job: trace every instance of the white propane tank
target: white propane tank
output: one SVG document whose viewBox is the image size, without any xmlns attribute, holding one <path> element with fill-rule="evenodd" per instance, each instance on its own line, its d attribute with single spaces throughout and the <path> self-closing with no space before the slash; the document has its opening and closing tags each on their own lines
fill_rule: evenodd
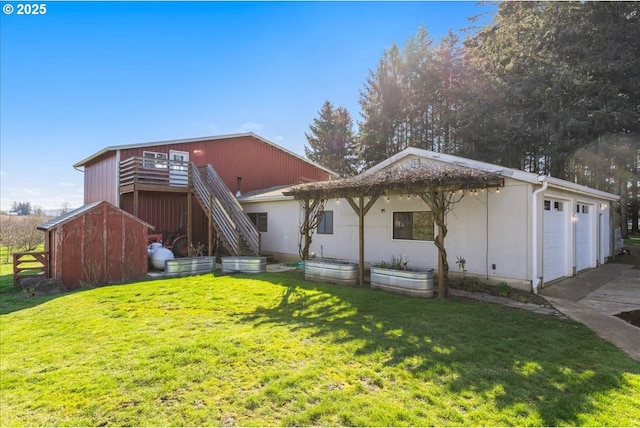
<svg viewBox="0 0 640 428">
<path fill-rule="evenodd" d="M 174 255 L 172 251 L 166 248 L 160 247 L 154 249 L 152 253 L 149 256 L 152 266 L 156 269 L 160 270 L 164 270 L 165 266 L 165 260 L 174 260 Z"/>
<path fill-rule="evenodd" d="M 162 243 L 158 242 L 154 242 L 148 245 L 148 247 L 147 252 L 148 250 L 148 256 L 151 257 L 151 256 L 158 248 L 162 248 Z"/>
</svg>

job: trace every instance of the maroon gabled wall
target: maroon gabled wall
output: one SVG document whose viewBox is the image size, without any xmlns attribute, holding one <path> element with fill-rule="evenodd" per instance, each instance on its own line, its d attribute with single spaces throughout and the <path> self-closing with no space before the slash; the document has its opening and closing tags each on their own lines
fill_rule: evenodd
<svg viewBox="0 0 640 428">
<path fill-rule="evenodd" d="M 50 276 L 61 279 L 67 288 L 77 288 L 83 283 L 90 283 L 97 279 L 101 283 L 121 283 L 138 279 L 144 277 L 147 272 L 147 224 L 125 213 L 120 209 L 105 202 L 51 229 L 46 232 L 45 248 L 50 254 Z"/>
</svg>

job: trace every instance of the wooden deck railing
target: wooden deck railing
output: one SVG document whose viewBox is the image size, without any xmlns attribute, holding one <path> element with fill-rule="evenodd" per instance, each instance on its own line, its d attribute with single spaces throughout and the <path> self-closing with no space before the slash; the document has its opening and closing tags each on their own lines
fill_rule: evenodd
<svg viewBox="0 0 640 428">
<path fill-rule="evenodd" d="M 189 162 L 169 160 L 150 159 L 139 157 L 131 157 L 120 162 L 120 186 L 122 187 L 137 184 L 166 186 L 185 187 L 189 187 Z"/>
<path fill-rule="evenodd" d="M 19 286 L 19 280 L 30 277 L 47 277 L 49 270 L 49 252 L 22 252 L 13 254 L 13 280 L 14 286 Z"/>
</svg>

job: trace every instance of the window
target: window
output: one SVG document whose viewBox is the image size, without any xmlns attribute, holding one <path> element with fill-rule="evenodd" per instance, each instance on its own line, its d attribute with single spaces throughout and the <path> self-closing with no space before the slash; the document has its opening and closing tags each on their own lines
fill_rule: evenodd
<svg viewBox="0 0 640 428">
<path fill-rule="evenodd" d="M 333 211 L 324 211 L 320 213 L 320 217 L 319 222 L 317 228 L 317 234 L 333 234 Z"/>
<path fill-rule="evenodd" d="M 415 240 L 434 241 L 434 219 L 432 211 L 419 211 L 415 212 L 393 212 L 393 239 Z"/>
<path fill-rule="evenodd" d="M 144 168 L 157 168 L 166 169 L 168 164 L 168 157 L 167 153 L 154 152 L 148 151 L 144 151 L 143 154 L 144 161 L 143 164 Z"/>
<path fill-rule="evenodd" d="M 248 213 L 247 215 L 257 228 L 259 232 L 267 232 L 268 217 L 267 213 Z"/>
<path fill-rule="evenodd" d="M 564 207 L 564 206 L 563 202 L 546 200 L 544 202 L 544 210 L 548 211 L 552 211 L 552 203 L 553 201 L 553 211 L 562 212 Z"/>
<path fill-rule="evenodd" d="M 589 207 L 588 205 L 578 204 L 576 206 L 576 213 L 580 213 L 587 214 L 589 213 Z"/>
</svg>

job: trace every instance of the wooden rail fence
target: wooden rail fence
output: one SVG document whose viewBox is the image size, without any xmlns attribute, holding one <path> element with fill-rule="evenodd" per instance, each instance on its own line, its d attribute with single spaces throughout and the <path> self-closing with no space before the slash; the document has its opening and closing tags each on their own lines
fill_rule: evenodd
<svg viewBox="0 0 640 428">
<path fill-rule="evenodd" d="M 19 286 L 19 280 L 30 277 L 47 277 L 49 270 L 49 252 L 22 252 L 13 254 L 13 280 L 14 286 Z"/>
</svg>

